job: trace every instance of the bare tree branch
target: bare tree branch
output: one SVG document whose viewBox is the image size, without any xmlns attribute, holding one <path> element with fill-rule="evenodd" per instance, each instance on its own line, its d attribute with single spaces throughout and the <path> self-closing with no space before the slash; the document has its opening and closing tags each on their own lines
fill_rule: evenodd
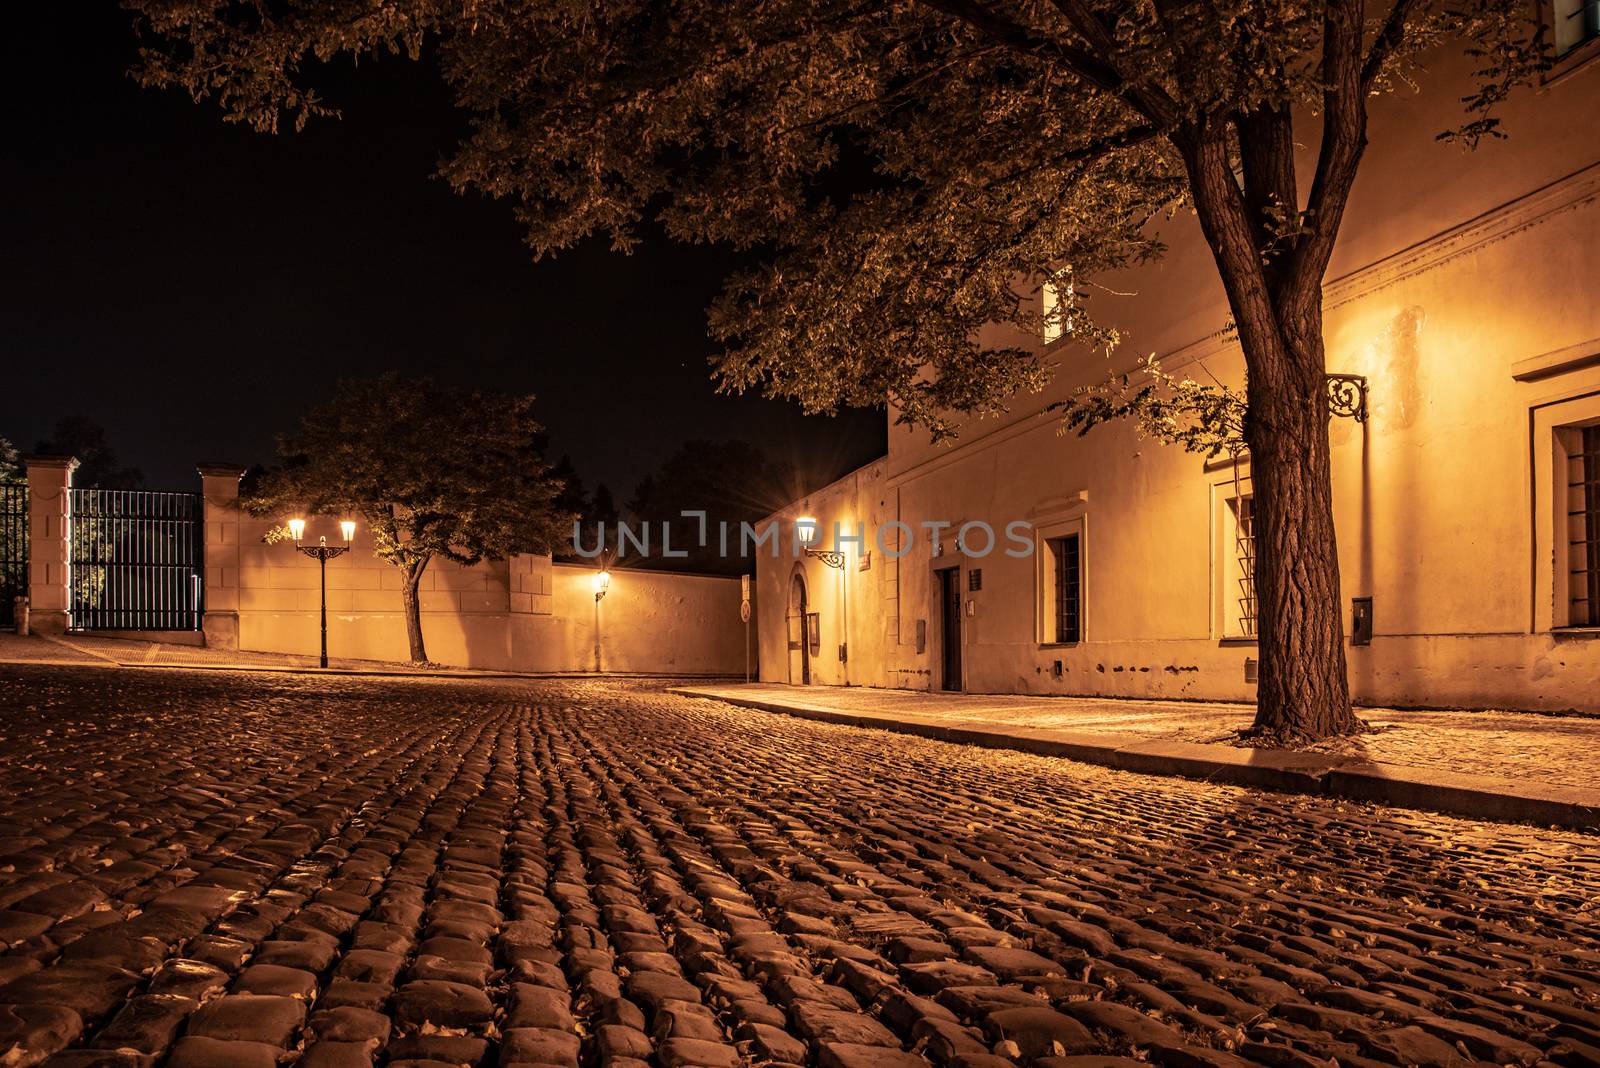
<svg viewBox="0 0 1600 1068">
<path fill-rule="evenodd" d="M 1340 224 L 1366 143 L 1366 99 L 1362 81 L 1363 0 L 1330 0 L 1325 19 L 1322 63 L 1323 95 L 1323 127 L 1316 169 L 1306 207 L 1310 220 L 1310 229 L 1293 253 L 1284 276 L 1283 292 L 1295 294 L 1302 300 L 1320 299 L 1320 282 L 1340 230 Z"/>
</svg>

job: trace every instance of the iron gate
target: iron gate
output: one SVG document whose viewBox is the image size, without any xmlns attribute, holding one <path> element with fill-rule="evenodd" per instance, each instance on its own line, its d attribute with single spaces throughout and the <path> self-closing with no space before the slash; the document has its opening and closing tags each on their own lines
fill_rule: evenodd
<svg viewBox="0 0 1600 1068">
<path fill-rule="evenodd" d="M 76 630 L 198 630 L 202 622 L 203 512 L 200 493 L 72 488 L 69 557 L 71 627 Z"/>
<path fill-rule="evenodd" d="M 0 483 L 0 627 L 13 627 L 16 621 L 14 615 L 15 597 L 27 594 L 28 584 L 27 572 L 29 539 L 28 520 L 28 499 L 26 483 Z"/>
</svg>

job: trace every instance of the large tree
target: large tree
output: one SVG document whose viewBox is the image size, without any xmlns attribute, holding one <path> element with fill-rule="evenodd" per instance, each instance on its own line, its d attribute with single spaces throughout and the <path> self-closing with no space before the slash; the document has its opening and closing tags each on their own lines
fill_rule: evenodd
<svg viewBox="0 0 1600 1068">
<path fill-rule="evenodd" d="M 903 419 L 948 435 L 963 416 L 998 412 L 1019 392 L 1042 389 L 1051 368 L 1037 346 L 988 342 L 984 324 L 1006 322 L 1035 333 L 1047 325 L 1019 278 L 1048 282 L 1063 298 L 1051 314 L 1087 346 L 1113 344 L 1114 325 L 1094 319 L 1090 281 L 1161 253 L 1149 223 L 1164 211 L 1194 210 L 1214 255 L 1248 367 L 1248 437 L 1256 502 L 1261 663 L 1257 727 L 1272 738 L 1315 736 L 1354 729 L 1346 676 L 1329 478 L 1320 287 L 1364 150 L 1369 103 L 1391 84 L 1423 73 L 1412 61 L 1429 45 L 1469 50 L 1480 73 L 1458 136 L 1468 143 L 1496 132 L 1490 110 L 1544 61 L 1527 0 L 1252 0 L 485 0 L 129 0 L 147 42 L 140 77 L 219 101 L 228 118 L 268 130 L 332 111 L 315 89 L 322 60 L 389 52 L 435 61 L 473 127 L 442 171 L 456 187 L 513 199 L 536 254 L 550 254 L 598 231 L 626 250 L 653 216 L 674 236 L 759 250 L 758 265 L 732 278 L 710 316 L 724 388 L 762 387 L 817 411 L 890 401 Z M 1306 185 L 1296 167 L 1296 144 L 1316 146 Z"/>
<path fill-rule="evenodd" d="M 419 581 L 436 556 L 467 566 L 516 553 L 549 552 L 570 535 L 571 514 L 557 506 L 565 485 L 551 476 L 539 448 L 541 427 L 532 416 L 533 398 L 451 388 L 391 374 L 374 379 L 340 381 L 328 401 L 304 415 L 297 430 L 279 440 L 281 465 L 249 480 L 244 503 L 252 513 L 282 519 L 297 511 L 333 516 L 359 516 L 373 539 L 375 555 L 399 569 L 411 660 L 427 662 L 420 612 Z M 287 534 L 280 526 L 268 538 L 277 541 Z"/>
</svg>

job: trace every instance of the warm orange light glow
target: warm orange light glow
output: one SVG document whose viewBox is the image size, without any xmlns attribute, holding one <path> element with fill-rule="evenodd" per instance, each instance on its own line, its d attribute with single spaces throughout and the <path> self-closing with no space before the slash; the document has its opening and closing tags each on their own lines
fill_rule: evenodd
<svg viewBox="0 0 1600 1068">
<path fill-rule="evenodd" d="M 340 525 L 344 540 L 347 544 L 353 540 L 356 527 L 356 523 L 351 520 L 343 520 Z"/>
<path fill-rule="evenodd" d="M 597 593 L 603 593 L 609 588 L 611 577 L 609 570 L 601 570 L 595 574 L 593 578 L 594 588 Z"/>
<path fill-rule="evenodd" d="M 802 545 L 809 545 L 816 541 L 818 530 L 818 522 L 816 518 L 808 515 L 797 517 L 796 522 L 797 535 Z"/>
<path fill-rule="evenodd" d="M 296 518 L 288 519 L 288 526 L 292 539 L 296 542 L 300 542 L 303 538 L 306 522 L 303 518 Z"/>
</svg>

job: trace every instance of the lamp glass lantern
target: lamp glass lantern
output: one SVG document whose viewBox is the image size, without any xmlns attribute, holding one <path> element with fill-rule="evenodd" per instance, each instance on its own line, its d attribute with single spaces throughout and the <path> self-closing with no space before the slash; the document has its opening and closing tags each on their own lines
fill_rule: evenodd
<svg viewBox="0 0 1600 1068">
<path fill-rule="evenodd" d="M 287 524 L 292 540 L 298 543 L 303 540 L 306 523 L 305 519 L 299 517 L 295 517 L 288 520 Z"/>
<path fill-rule="evenodd" d="M 804 515 L 796 519 L 796 530 L 798 539 L 802 545 L 809 546 L 816 542 L 818 534 L 818 521 L 814 516 Z"/>
<path fill-rule="evenodd" d="M 340 526 L 344 541 L 348 545 L 353 539 L 356 528 L 356 523 L 352 520 L 344 520 L 340 522 Z"/>
</svg>

